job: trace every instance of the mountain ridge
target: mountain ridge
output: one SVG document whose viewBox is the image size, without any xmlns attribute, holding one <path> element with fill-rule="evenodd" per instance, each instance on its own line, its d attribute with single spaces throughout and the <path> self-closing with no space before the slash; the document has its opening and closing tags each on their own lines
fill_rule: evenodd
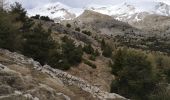
<svg viewBox="0 0 170 100">
<path fill-rule="evenodd" d="M 58 21 L 65 20 L 71 20 L 81 15 L 85 10 L 89 10 L 97 12 L 103 14 L 111 16 L 116 19 L 120 21 L 129 22 L 137 22 L 142 20 L 147 16 L 153 14 L 164 16 L 170 16 L 170 5 L 162 1 L 163 2 L 157 2 L 153 1 L 155 2 L 136 2 L 132 3 L 128 2 L 124 2 L 116 5 L 89 5 L 85 7 L 81 8 L 76 8 L 70 7 L 66 5 L 59 2 L 54 3 L 50 3 L 43 6 L 39 6 L 30 10 L 28 10 L 28 15 L 31 16 L 38 14 L 40 15 L 47 16 L 48 16 L 58 22 Z"/>
</svg>

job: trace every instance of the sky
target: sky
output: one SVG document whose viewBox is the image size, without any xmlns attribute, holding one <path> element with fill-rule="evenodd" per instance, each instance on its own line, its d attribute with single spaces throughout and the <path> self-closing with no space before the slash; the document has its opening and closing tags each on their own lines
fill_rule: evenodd
<svg viewBox="0 0 170 100">
<path fill-rule="evenodd" d="M 124 2 L 139 2 L 144 1 L 148 2 L 155 1 L 162 1 L 170 4 L 170 0 L 7 0 L 11 3 L 16 2 L 16 1 L 21 3 L 22 4 L 24 8 L 29 9 L 31 9 L 37 6 L 46 4 L 50 2 L 60 2 L 74 8 L 81 8 L 91 4 L 106 5 L 113 5 Z"/>
</svg>

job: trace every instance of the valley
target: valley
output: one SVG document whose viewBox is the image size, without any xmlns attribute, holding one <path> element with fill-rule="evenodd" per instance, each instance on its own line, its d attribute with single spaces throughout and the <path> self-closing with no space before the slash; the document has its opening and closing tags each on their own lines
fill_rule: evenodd
<svg viewBox="0 0 170 100">
<path fill-rule="evenodd" d="M 162 100 L 169 100 L 170 96 L 170 91 L 169 87 L 170 79 L 170 23 L 170 2 L 163 0 L 143 0 L 139 1 L 127 0 L 116 4 L 100 4 L 94 3 L 81 7 L 68 5 L 58 1 L 45 2 L 44 4 L 40 4 L 32 8 L 24 8 L 25 5 L 21 2 L 12 4 L 8 10 L 2 7 L 0 11 L 0 88 L 0 100 L 82 100 Z"/>
</svg>

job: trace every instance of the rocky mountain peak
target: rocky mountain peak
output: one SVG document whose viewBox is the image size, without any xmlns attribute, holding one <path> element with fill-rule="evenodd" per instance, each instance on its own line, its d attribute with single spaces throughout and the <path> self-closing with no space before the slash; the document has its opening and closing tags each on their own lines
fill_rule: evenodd
<svg viewBox="0 0 170 100">
<path fill-rule="evenodd" d="M 84 12 L 94 11 L 99 13 L 114 17 L 115 19 L 126 22 L 137 22 L 143 20 L 145 16 L 153 14 L 159 15 L 168 16 L 170 15 L 170 5 L 164 2 L 158 2 L 154 0 L 152 1 L 147 1 L 143 0 L 145 1 L 128 2 L 124 2 L 119 4 L 113 5 L 97 5 L 95 4 L 89 5 L 85 7 L 80 8 L 76 8 L 70 7 L 66 5 L 59 2 L 55 3 L 50 3 L 43 6 L 41 6 L 28 10 L 29 15 L 31 16 L 37 14 L 49 16 L 51 18 L 57 20 L 71 20 L 79 16 Z M 95 16 L 90 16 L 93 17 Z"/>
</svg>

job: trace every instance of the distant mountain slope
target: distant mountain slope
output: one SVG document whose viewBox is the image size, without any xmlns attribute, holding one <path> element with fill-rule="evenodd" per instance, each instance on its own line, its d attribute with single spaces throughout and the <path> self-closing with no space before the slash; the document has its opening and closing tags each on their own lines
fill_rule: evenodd
<svg viewBox="0 0 170 100">
<path fill-rule="evenodd" d="M 141 31 L 133 27 L 128 24 L 114 19 L 113 17 L 106 15 L 96 12 L 88 10 L 85 10 L 83 14 L 82 14 L 76 18 L 72 20 L 67 21 L 63 21 L 62 24 L 66 25 L 67 23 L 71 24 L 72 28 L 76 28 L 78 27 L 82 30 L 80 31 L 86 30 L 90 31 L 94 34 L 99 34 L 115 36 L 118 35 L 125 35 L 123 34 L 128 33 L 132 31 L 132 30 L 137 34 L 145 34 L 141 32 L 143 31 Z"/>
<path fill-rule="evenodd" d="M 150 34 L 154 34 L 153 33 L 159 36 L 160 38 L 160 36 L 164 36 L 169 38 L 170 37 L 169 32 L 170 34 L 170 17 L 168 16 L 152 15 L 148 15 L 150 16 L 146 16 L 143 20 L 132 24 L 134 26 L 142 30 L 148 31 Z"/>
</svg>

